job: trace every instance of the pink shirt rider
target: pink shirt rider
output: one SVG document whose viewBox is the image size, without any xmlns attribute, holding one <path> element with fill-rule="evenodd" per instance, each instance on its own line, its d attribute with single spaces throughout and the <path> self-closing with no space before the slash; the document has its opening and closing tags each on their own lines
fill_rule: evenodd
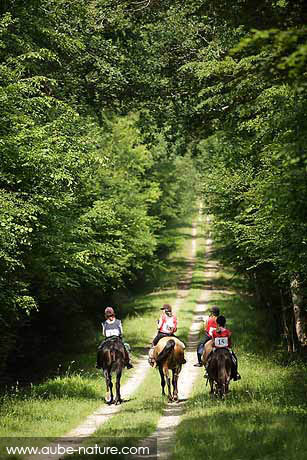
<svg viewBox="0 0 307 460">
<path fill-rule="evenodd" d="M 169 316 L 164 313 L 163 313 L 160 318 L 158 325 L 158 331 L 164 333 L 168 334 L 176 332 L 177 328 L 177 319 L 175 315 Z"/>
</svg>

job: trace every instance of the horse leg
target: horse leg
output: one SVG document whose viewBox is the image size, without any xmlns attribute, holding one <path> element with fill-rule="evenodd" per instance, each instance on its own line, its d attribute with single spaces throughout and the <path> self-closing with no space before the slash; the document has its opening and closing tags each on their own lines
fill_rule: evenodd
<svg viewBox="0 0 307 460">
<path fill-rule="evenodd" d="M 165 396 L 165 379 L 162 367 L 163 366 L 159 365 L 159 371 L 161 379 L 162 395 L 163 396 Z"/>
<path fill-rule="evenodd" d="M 231 381 L 231 376 L 232 370 L 230 365 L 229 368 L 227 370 L 227 375 L 226 380 L 225 391 L 226 395 L 230 390 L 229 389 L 230 379 Z"/>
<path fill-rule="evenodd" d="M 121 404 L 122 401 L 120 393 L 120 383 L 122 372 L 121 370 L 117 372 L 116 377 L 116 392 L 115 403 L 116 405 Z"/>
<path fill-rule="evenodd" d="M 176 369 L 172 371 L 173 373 L 172 383 L 173 387 L 173 399 L 174 401 L 178 401 L 178 372 Z"/>
<path fill-rule="evenodd" d="M 112 404 L 113 400 L 113 393 L 112 388 L 113 386 L 111 377 L 111 373 L 107 368 L 104 372 L 106 383 L 106 387 L 107 391 L 105 399 L 108 404 Z"/>
<path fill-rule="evenodd" d="M 225 396 L 226 392 L 226 384 L 224 383 L 222 383 L 220 389 L 220 397 L 223 398 Z"/>
<path fill-rule="evenodd" d="M 168 401 L 171 402 L 173 401 L 171 385 L 171 380 L 169 376 L 169 371 L 167 367 L 165 367 L 164 373 L 166 378 L 168 389 Z"/>
<path fill-rule="evenodd" d="M 210 388 L 210 395 L 213 395 L 214 391 L 214 380 L 212 379 L 209 380 Z"/>
</svg>

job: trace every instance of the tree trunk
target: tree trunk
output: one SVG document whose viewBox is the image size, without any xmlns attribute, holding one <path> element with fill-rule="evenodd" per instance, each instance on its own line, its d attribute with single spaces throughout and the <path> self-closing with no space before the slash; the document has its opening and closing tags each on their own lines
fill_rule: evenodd
<svg viewBox="0 0 307 460">
<path fill-rule="evenodd" d="M 306 315 L 304 307 L 304 301 L 305 303 L 303 285 L 299 275 L 298 275 L 293 276 L 290 283 L 291 294 L 292 296 L 293 309 L 295 325 L 295 328 L 299 343 L 301 347 L 307 347 L 307 342 L 306 319 Z"/>
<path fill-rule="evenodd" d="M 283 292 L 280 288 L 281 309 L 282 315 L 282 323 L 283 333 L 286 339 L 287 343 L 287 344 L 288 353 L 293 353 L 297 351 L 296 346 L 294 335 L 294 331 L 293 316 L 291 304 L 288 303 L 290 302 L 285 301 Z"/>
</svg>

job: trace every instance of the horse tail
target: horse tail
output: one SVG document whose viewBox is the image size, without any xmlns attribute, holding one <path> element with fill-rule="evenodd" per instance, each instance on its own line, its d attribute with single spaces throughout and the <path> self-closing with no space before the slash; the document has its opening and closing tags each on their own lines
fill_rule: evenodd
<svg viewBox="0 0 307 460">
<path fill-rule="evenodd" d="M 174 349 L 175 345 L 175 340 L 171 339 L 166 343 L 166 344 L 163 350 L 161 351 L 156 359 L 156 361 L 158 364 L 162 362 L 165 358 L 167 358 Z"/>
<path fill-rule="evenodd" d="M 220 383 L 225 384 L 227 383 L 227 378 L 226 365 L 226 361 L 225 356 L 222 352 L 219 357 L 218 364 L 218 370 L 217 368 L 218 374 L 218 379 Z"/>
<path fill-rule="evenodd" d="M 111 366 L 112 362 L 114 362 L 116 358 L 115 354 L 115 350 L 106 350 L 105 357 L 105 363 L 107 366 Z"/>
</svg>

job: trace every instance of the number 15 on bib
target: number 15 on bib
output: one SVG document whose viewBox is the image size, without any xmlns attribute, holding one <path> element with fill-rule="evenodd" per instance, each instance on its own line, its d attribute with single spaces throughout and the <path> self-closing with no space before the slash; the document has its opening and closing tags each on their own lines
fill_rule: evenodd
<svg viewBox="0 0 307 460">
<path fill-rule="evenodd" d="M 220 347 L 220 348 L 224 347 L 228 347 L 228 337 L 216 337 L 215 340 L 214 345 L 215 343 L 215 347 Z"/>
</svg>

